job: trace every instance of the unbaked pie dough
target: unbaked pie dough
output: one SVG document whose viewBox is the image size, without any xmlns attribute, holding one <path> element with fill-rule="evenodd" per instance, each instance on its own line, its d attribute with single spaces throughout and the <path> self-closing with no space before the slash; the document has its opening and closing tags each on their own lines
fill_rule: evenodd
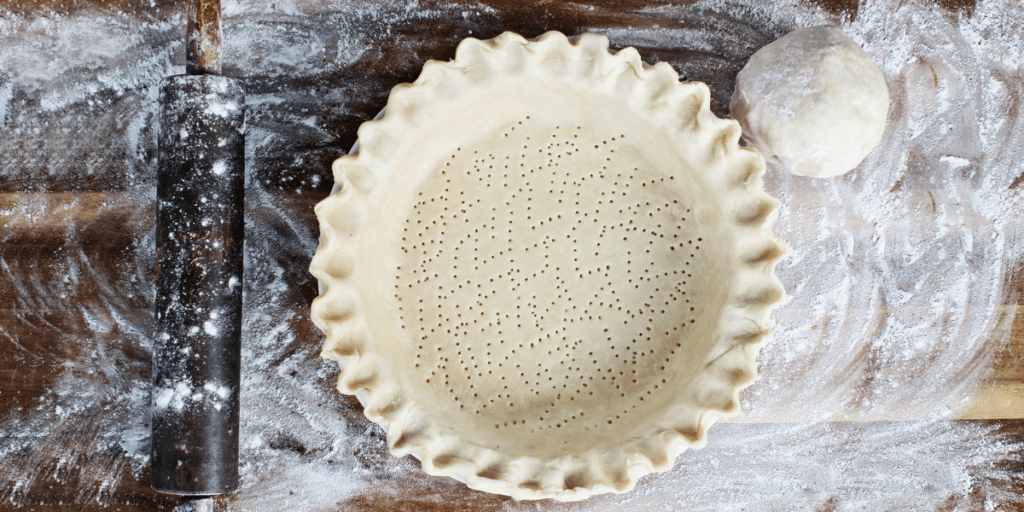
<svg viewBox="0 0 1024 512">
<path fill-rule="evenodd" d="M 360 396 L 367 417 L 385 427 L 393 455 L 416 454 L 428 474 L 458 477 L 475 489 L 527 499 L 579 500 L 598 493 L 629 491 L 644 474 L 668 470 L 682 450 L 705 445 L 707 428 L 719 418 L 738 413 L 737 393 L 755 378 L 757 352 L 769 337 L 768 315 L 784 294 L 773 268 L 785 249 L 771 231 L 779 203 L 761 189 L 764 161 L 756 151 L 739 147 L 737 123 L 716 118 L 709 110 L 709 91 L 703 83 L 681 83 L 669 64 L 645 65 L 632 47 L 610 55 L 606 37 L 590 34 L 572 40 L 552 31 L 531 42 L 510 32 L 488 41 L 465 39 L 452 62 L 427 62 L 416 82 L 394 87 L 382 118 L 360 126 L 358 153 L 338 159 L 332 169 L 341 188 L 315 207 L 323 239 L 309 269 L 325 287 L 312 306 L 312 319 L 326 335 L 323 356 L 341 363 L 340 391 Z"/>
</svg>

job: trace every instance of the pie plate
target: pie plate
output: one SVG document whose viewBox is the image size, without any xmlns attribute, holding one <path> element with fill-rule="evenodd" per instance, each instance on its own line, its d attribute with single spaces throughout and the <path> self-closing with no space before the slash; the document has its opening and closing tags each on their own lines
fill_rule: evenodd
<svg viewBox="0 0 1024 512">
<path fill-rule="evenodd" d="M 644 65 L 633 47 L 610 54 L 606 37 L 590 34 L 571 39 L 551 31 L 531 41 L 510 32 L 488 41 L 466 39 L 451 62 L 427 62 L 416 82 L 394 87 L 382 117 L 358 128 L 359 148 L 332 165 L 338 189 L 316 207 L 322 240 L 309 269 L 324 287 L 312 306 L 312 320 L 326 335 L 322 355 L 341 364 L 339 391 L 359 395 L 367 417 L 387 429 L 387 442 L 394 456 L 416 454 L 428 474 L 457 477 L 474 489 L 526 499 L 579 500 L 598 493 L 630 491 L 642 475 L 669 469 L 684 449 L 703 447 L 710 424 L 739 412 L 738 393 L 755 379 L 757 350 L 770 339 L 769 314 L 785 295 L 774 269 L 786 248 L 771 231 L 779 203 L 762 190 L 763 160 L 757 151 L 740 147 L 738 123 L 713 116 L 705 84 L 681 82 L 669 64 Z"/>
</svg>

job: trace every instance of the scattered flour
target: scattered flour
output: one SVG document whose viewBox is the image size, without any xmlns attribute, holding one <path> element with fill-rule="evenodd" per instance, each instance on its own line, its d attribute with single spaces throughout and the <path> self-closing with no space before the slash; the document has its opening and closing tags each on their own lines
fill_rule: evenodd
<svg viewBox="0 0 1024 512">
<path fill-rule="evenodd" d="M 760 380 L 743 395 L 744 417 L 711 430 L 708 448 L 681 455 L 674 470 L 642 479 L 636 492 L 571 504 L 505 502 L 507 510 L 885 510 L 966 506 L 969 494 L 986 510 L 1021 502 L 1009 483 L 1023 476 L 995 462 L 1019 458 L 1023 447 L 1007 442 L 994 425 L 947 421 L 988 373 L 994 353 L 1005 340 L 1018 298 L 1003 288 L 1011 271 L 1024 260 L 1024 133 L 1019 128 L 1024 11 L 1018 2 L 980 1 L 970 14 L 947 12 L 921 0 L 863 2 L 852 20 L 805 6 L 715 0 L 688 6 L 658 6 L 638 12 L 651 23 L 639 31 L 616 26 L 580 27 L 608 34 L 615 46 L 638 45 L 644 58 L 662 54 L 688 78 L 710 82 L 719 115 L 745 56 L 794 27 L 838 22 L 873 57 L 886 76 L 893 104 L 884 141 L 857 170 L 838 178 L 810 181 L 770 167 L 765 186 L 784 202 L 777 231 L 792 247 L 778 271 L 791 297 L 773 316 L 776 338 L 760 355 Z M 73 482 L 79 492 L 73 503 L 118 509 L 125 489 L 117 487 L 144 474 L 148 459 L 154 243 L 156 89 L 161 76 L 182 73 L 181 16 L 158 19 L 86 11 L 75 14 L 28 17 L 0 13 L 0 182 L 44 172 L 47 178 L 24 186 L 32 191 L 73 191 L 99 178 L 115 185 L 124 199 L 95 207 L 102 213 L 126 211 L 132 240 L 114 267 L 100 265 L 74 218 L 62 230 L 66 243 L 36 268 L 0 252 L 0 279 L 10 282 L 24 330 L 0 326 L 0 337 L 31 360 L 56 356 L 27 352 L 19 335 L 49 336 L 66 348 L 57 350 L 58 378 L 33 407 L 0 419 L 0 507 L 25 505 L 54 482 Z M 320 336 L 307 318 L 314 283 L 305 270 L 319 235 L 310 206 L 330 188 L 329 162 L 353 141 L 330 127 L 376 113 L 393 83 L 362 78 L 366 66 L 384 66 L 400 77 L 422 64 L 418 38 L 408 34 L 408 26 L 440 25 L 499 31 L 501 14 L 482 6 L 336 4 L 314 0 L 224 2 L 227 71 L 248 80 L 246 277 L 227 284 L 245 287 L 241 446 L 243 488 L 230 501 L 231 510 L 337 510 L 340 504 L 412 487 L 439 501 L 465 494 L 460 483 L 425 476 L 414 461 L 389 456 L 381 429 L 364 418 L 356 402 L 333 391 L 337 368 L 318 357 Z M 155 390 L 156 407 L 183 407 L 196 396 L 226 398 L 222 385 Z M 58 216 L 55 209 L 3 203 L 0 217 L 28 225 Z M 580 9 L 581 19 L 611 19 L 601 7 Z M 692 64 L 708 53 L 722 56 L 701 65 Z M 875 420 L 871 423 L 825 422 L 836 419 Z"/>
</svg>

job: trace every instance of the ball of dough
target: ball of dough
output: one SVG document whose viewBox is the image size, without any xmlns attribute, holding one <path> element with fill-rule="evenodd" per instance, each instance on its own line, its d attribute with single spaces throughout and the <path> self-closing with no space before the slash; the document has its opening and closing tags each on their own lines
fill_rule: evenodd
<svg viewBox="0 0 1024 512">
<path fill-rule="evenodd" d="M 864 51 L 838 28 L 823 26 L 796 30 L 757 51 L 738 75 L 730 107 L 732 117 L 742 125 L 744 138 L 763 153 L 766 159 L 779 163 L 798 175 L 820 177 L 840 175 L 856 167 L 881 140 L 888 112 L 889 98 L 885 80 L 881 72 Z"/>
</svg>

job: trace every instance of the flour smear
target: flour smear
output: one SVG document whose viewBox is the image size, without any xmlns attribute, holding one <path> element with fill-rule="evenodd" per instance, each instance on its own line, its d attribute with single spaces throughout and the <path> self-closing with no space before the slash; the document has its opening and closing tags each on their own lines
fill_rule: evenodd
<svg viewBox="0 0 1024 512">
<path fill-rule="evenodd" d="M 684 6 L 655 6 L 633 13 L 651 22 L 642 28 L 597 24 L 579 29 L 607 34 L 615 47 L 637 45 L 645 59 L 661 54 L 688 78 L 709 81 L 719 113 L 737 69 L 691 66 L 675 49 L 737 60 L 795 27 L 837 23 L 872 56 L 887 78 L 892 104 L 884 141 L 857 170 L 840 177 L 814 181 L 770 165 L 764 184 L 783 204 L 776 231 L 791 247 L 777 271 L 790 296 L 773 317 L 776 340 L 761 351 L 759 380 L 743 394 L 743 417 L 711 429 L 707 448 L 682 454 L 671 472 L 644 478 L 632 494 L 602 496 L 577 504 L 486 501 L 505 510 L 934 510 L 939 508 L 999 510 L 1020 502 L 1009 483 L 1024 478 L 998 462 L 1020 457 L 1023 449 L 986 424 L 949 421 L 987 375 L 1015 313 L 1003 306 L 1020 300 L 1004 289 L 1008 274 L 1024 260 L 1024 131 L 1020 130 L 1024 7 L 1014 2 L 980 1 L 970 13 L 951 13 L 920 1 L 864 3 L 851 21 L 808 6 L 713 1 Z M 16 348 L 27 331 L 84 349 L 23 355 L 27 358 L 57 358 L 59 376 L 31 408 L 0 419 L 0 460 L 11 461 L 0 468 L 0 507 L 30 507 L 44 489 L 77 475 L 75 506 L 119 509 L 120 483 L 144 476 L 147 464 L 154 246 L 156 91 L 161 77 L 183 72 L 182 18 L 90 12 L 27 17 L 0 12 L 0 181 L 21 183 L 32 192 L 84 192 L 61 208 L 27 200 L 0 208 L 6 226 L 57 229 L 66 242 L 52 256 L 0 255 L 0 272 L 31 331 L 0 325 L 0 337 Z M 442 504 L 466 495 L 460 483 L 426 476 L 413 460 L 388 455 L 382 430 L 362 417 L 358 404 L 333 390 L 338 368 L 318 357 L 321 336 L 307 319 L 313 283 L 305 268 L 319 237 L 310 207 L 330 189 L 329 160 L 343 152 L 354 134 L 335 132 L 339 123 L 376 114 L 393 82 L 365 76 L 368 65 L 400 77 L 422 65 L 421 42 L 410 27 L 501 29 L 501 13 L 481 5 L 336 3 L 315 0 L 224 2 L 226 53 L 230 74 L 247 80 L 247 226 L 241 446 L 243 488 L 226 503 L 230 510 L 334 510 L 416 489 L 420 500 Z M 124 212 L 132 243 L 118 255 L 119 266 L 97 266 L 76 221 L 59 213 L 84 201 L 97 179 L 115 192 L 97 211 Z M 580 19 L 612 23 L 609 10 L 579 7 Z M 68 320 L 39 319 L 31 311 L 63 311 Z M 156 398 L 174 405 L 176 394 Z"/>
</svg>

